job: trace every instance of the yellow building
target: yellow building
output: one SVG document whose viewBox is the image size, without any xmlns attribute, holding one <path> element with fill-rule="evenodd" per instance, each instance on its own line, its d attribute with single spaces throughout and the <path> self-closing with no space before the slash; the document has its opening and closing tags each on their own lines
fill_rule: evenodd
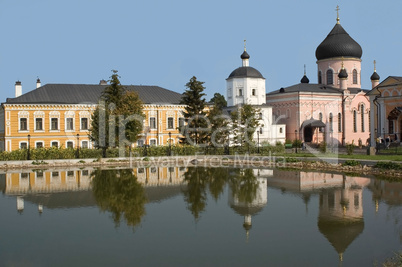
<svg viewBox="0 0 402 267">
<path fill-rule="evenodd" d="M 42 87 L 38 78 L 36 89 L 22 95 L 21 81 L 16 82 L 15 88 L 16 98 L 7 98 L 6 102 L 1 104 L 0 115 L 0 150 L 10 151 L 28 147 L 33 148 L 57 146 L 62 147 L 71 147 L 92 148 L 93 144 L 88 137 L 92 112 L 96 109 L 101 94 L 107 85 L 105 81 L 93 85 L 83 84 L 47 84 Z M 166 145 L 170 138 L 172 144 L 177 143 L 179 135 L 178 126 L 184 123 L 183 111 L 185 106 L 180 104 L 181 94 L 156 86 L 131 86 L 124 86 L 129 90 L 136 91 L 144 104 L 143 108 L 145 117 L 144 122 L 144 132 L 135 145 Z"/>
</svg>

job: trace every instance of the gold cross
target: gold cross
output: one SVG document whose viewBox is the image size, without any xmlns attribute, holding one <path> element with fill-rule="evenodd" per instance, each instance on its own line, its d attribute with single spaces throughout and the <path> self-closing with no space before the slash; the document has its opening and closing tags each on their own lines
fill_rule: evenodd
<svg viewBox="0 0 402 267">
<path fill-rule="evenodd" d="M 376 60 L 373 61 L 374 65 L 374 72 L 376 72 Z"/>
<path fill-rule="evenodd" d="M 246 51 L 246 40 L 244 40 L 244 51 Z"/>
<path fill-rule="evenodd" d="M 337 24 L 339 24 L 339 11 L 340 9 L 338 4 L 336 8 L 337 14 Z"/>
</svg>

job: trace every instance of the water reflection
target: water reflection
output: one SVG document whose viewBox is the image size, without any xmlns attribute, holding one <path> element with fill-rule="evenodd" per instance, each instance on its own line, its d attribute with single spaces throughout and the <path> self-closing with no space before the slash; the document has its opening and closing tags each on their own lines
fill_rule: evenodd
<svg viewBox="0 0 402 267">
<path fill-rule="evenodd" d="M 15 197 L 16 209 L 23 216 L 28 202 L 35 205 L 39 214 L 46 216 L 47 209 L 69 209 L 79 207 L 97 207 L 102 211 L 110 215 L 116 226 L 124 224 L 136 229 L 146 215 L 147 204 L 161 202 L 174 197 L 183 196 L 187 210 L 183 210 L 198 222 L 208 210 L 208 204 L 217 203 L 224 197 L 225 205 L 231 208 L 230 213 L 238 217 L 239 221 L 236 227 L 242 231 L 242 223 L 248 241 L 251 231 L 261 231 L 258 227 L 252 228 L 252 220 L 257 223 L 263 213 L 273 205 L 289 205 L 273 201 L 268 202 L 269 192 L 277 191 L 280 196 L 296 196 L 297 201 L 304 203 L 306 216 L 310 214 L 309 208 L 314 211 L 314 228 L 320 237 L 325 237 L 326 243 L 331 245 L 330 250 L 337 253 L 342 262 L 345 253 L 367 229 L 368 224 L 365 220 L 363 205 L 364 191 L 369 192 L 377 212 L 386 205 L 401 237 L 402 230 L 400 223 L 402 219 L 399 207 L 402 203 L 402 184 L 334 173 L 327 173 L 262 169 L 183 167 L 179 166 L 153 167 L 147 168 L 120 169 L 104 170 L 99 169 L 33 170 L 0 174 L 0 189 L 5 195 Z"/>
</svg>

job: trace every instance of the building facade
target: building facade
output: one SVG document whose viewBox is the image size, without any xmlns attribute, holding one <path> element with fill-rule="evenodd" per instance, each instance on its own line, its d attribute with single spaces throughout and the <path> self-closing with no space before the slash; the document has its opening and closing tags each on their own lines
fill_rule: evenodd
<svg viewBox="0 0 402 267">
<path fill-rule="evenodd" d="M 49 84 L 41 86 L 38 79 L 36 89 L 22 95 L 22 89 L 21 82 L 17 82 L 15 87 L 16 97 L 7 99 L 1 106 L 0 113 L 0 150 L 11 151 L 28 147 L 32 148 L 51 147 L 92 148 L 93 145 L 89 137 L 89 130 L 91 126 L 91 116 L 98 104 L 101 94 L 107 85 L 103 80 L 99 85 L 76 84 Z M 169 141 L 173 144 L 178 142 L 179 133 L 178 126 L 184 122 L 183 111 L 185 106 L 180 104 L 181 94 L 156 86 L 135 86 L 131 85 L 125 87 L 129 90 L 136 91 L 143 102 L 144 124 L 144 130 L 140 138 L 134 146 L 151 145 L 166 145 Z"/>
</svg>

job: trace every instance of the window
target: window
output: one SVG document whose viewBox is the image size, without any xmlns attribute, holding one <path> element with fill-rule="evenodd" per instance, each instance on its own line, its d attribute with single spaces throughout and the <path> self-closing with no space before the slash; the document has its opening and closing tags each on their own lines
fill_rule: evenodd
<svg viewBox="0 0 402 267">
<path fill-rule="evenodd" d="M 283 129 L 282 126 L 279 130 L 280 133 L 283 133 Z"/>
<path fill-rule="evenodd" d="M 143 147 L 144 145 L 144 140 L 138 140 L 137 143 L 138 148 L 139 147 Z"/>
<path fill-rule="evenodd" d="M 252 96 L 255 96 L 256 94 L 256 89 L 252 89 Z"/>
<path fill-rule="evenodd" d="M 238 92 L 238 96 L 243 96 L 243 89 L 239 89 Z"/>
<path fill-rule="evenodd" d="M 260 134 L 263 134 L 263 128 L 260 128 L 259 131 Z"/>
<path fill-rule="evenodd" d="M 358 81 L 357 76 L 357 71 L 355 68 L 353 71 L 353 84 L 358 84 L 358 82 L 357 79 Z"/>
<path fill-rule="evenodd" d="M 55 171 L 51 173 L 52 175 L 52 177 L 58 177 L 59 176 L 59 172 Z"/>
<path fill-rule="evenodd" d="M 150 144 L 151 146 L 155 146 L 156 144 L 156 139 L 150 139 Z"/>
<path fill-rule="evenodd" d="M 331 112 L 329 115 L 329 131 L 332 132 L 333 132 L 333 115 Z"/>
<path fill-rule="evenodd" d="M 20 145 L 20 149 L 27 149 L 27 142 L 21 142 Z"/>
<path fill-rule="evenodd" d="M 151 129 L 156 129 L 156 118 L 154 117 L 150 117 L 149 121 L 149 125 Z"/>
<path fill-rule="evenodd" d="M 322 82 L 322 74 L 320 70 L 318 73 L 318 84 L 321 84 Z"/>
<path fill-rule="evenodd" d="M 35 118 L 35 130 L 43 130 L 43 119 L 41 118 Z"/>
<path fill-rule="evenodd" d="M 259 113 L 259 119 L 262 119 L 263 118 L 263 114 L 261 113 Z"/>
<path fill-rule="evenodd" d="M 71 176 L 69 177 L 74 176 L 74 171 L 67 171 L 67 176 Z"/>
<path fill-rule="evenodd" d="M 35 144 L 36 148 L 43 148 L 43 142 L 36 142 L 36 146 Z"/>
<path fill-rule="evenodd" d="M 342 117 L 341 113 L 338 113 L 338 132 L 342 132 Z"/>
<path fill-rule="evenodd" d="M 184 125 L 185 123 L 185 119 L 182 117 L 180 117 L 179 120 L 179 127 L 185 126 Z"/>
<path fill-rule="evenodd" d="M 174 167 L 169 167 L 168 170 L 170 172 L 174 172 Z"/>
<path fill-rule="evenodd" d="M 43 178 L 44 174 L 42 170 L 38 170 L 37 172 L 36 170 L 35 176 L 36 174 L 36 178 Z"/>
<path fill-rule="evenodd" d="M 51 130 L 58 130 L 59 126 L 58 128 L 58 118 L 51 118 Z"/>
<path fill-rule="evenodd" d="M 227 92 L 228 99 L 229 98 L 233 97 L 232 96 L 232 90 L 230 87 Z"/>
<path fill-rule="evenodd" d="M 74 130 L 74 119 L 72 118 L 66 118 L 66 130 Z"/>
<path fill-rule="evenodd" d="M 81 118 L 81 130 L 88 130 L 88 118 Z"/>
<path fill-rule="evenodd" d="M 170 129 L 174 129 L 174 122 L 173 117 L 168 117 L 168 120 L 167 123 L 168 121 L 167 125 L 168 123 L 167 128 Z"/>
<path fill-rule="evenodd" d="M 144 171 L 144 168 L 138 168 L 138 173 L 141 174 L 139 173 L 144 173 L 145 169 Z"/>
<path fill-rule="evenodd" d="M 365 132 L 364 116 L 364 106 L 362 103 L 360 107 L 361 117 L 361 131 L 364 132 Z"/>
<path fill-rule="evenodd" d="M 389 128 L 388 132 L 389 134 L 393 134 L 394 132 L 394 121 L 393 120 L 389 120 L 388 123 L 389 125 L 388 130 Z"/>
<path fill-rule="evenodd" d="M 20 175 L 22 179 L 24 179 L 28 178 L 28 173 L 21 173 L 21 175 Z"/>
<path fill-rule="evenodd" d="M 357 132 L 357 112 L 355 109 L 353 112 L 353 131 L 356 132 Z"/>
<path fill-rule="evenodd" d="M 82 141 L 81 144 L 81 148 L 88 148 L 88 141 Z"/>
<path fill-rule="evenodd" d="M 326 73 L 327 77 L 327 83 L 328 85 L 332 85 L 333 83 L 333 72 L 330 68 L 329 71 L 328 69 Z"/>
<path fill-rule="evenodd" d="M 66 146 L 68 148 L 73 148 L 74 146 L 72 141 L 67 141 Z"/>
<path fill-rule="evenodd" d="M 27 118 L 20 118 L 20 129 L 21 131 L 25 131 L 28 130 L 27 123 Z"/>
<path fill-rule="evenodd" d="M 52 141 L 51 144 L 52 147 L 58 147 L 59 145 L 58 141 Z"/>
<path fill-rule="evenodd" d="M 89 175 L 89 171 L 87 170 L 82 170 L 81 172 L 82 176 L 88 176 Z"/>
<path fill-rule="evenodd" d="M 151 173 L 156 173 L 156 167 L 151 167 L 151 171 L 150 169 Z"/>
</svg>

